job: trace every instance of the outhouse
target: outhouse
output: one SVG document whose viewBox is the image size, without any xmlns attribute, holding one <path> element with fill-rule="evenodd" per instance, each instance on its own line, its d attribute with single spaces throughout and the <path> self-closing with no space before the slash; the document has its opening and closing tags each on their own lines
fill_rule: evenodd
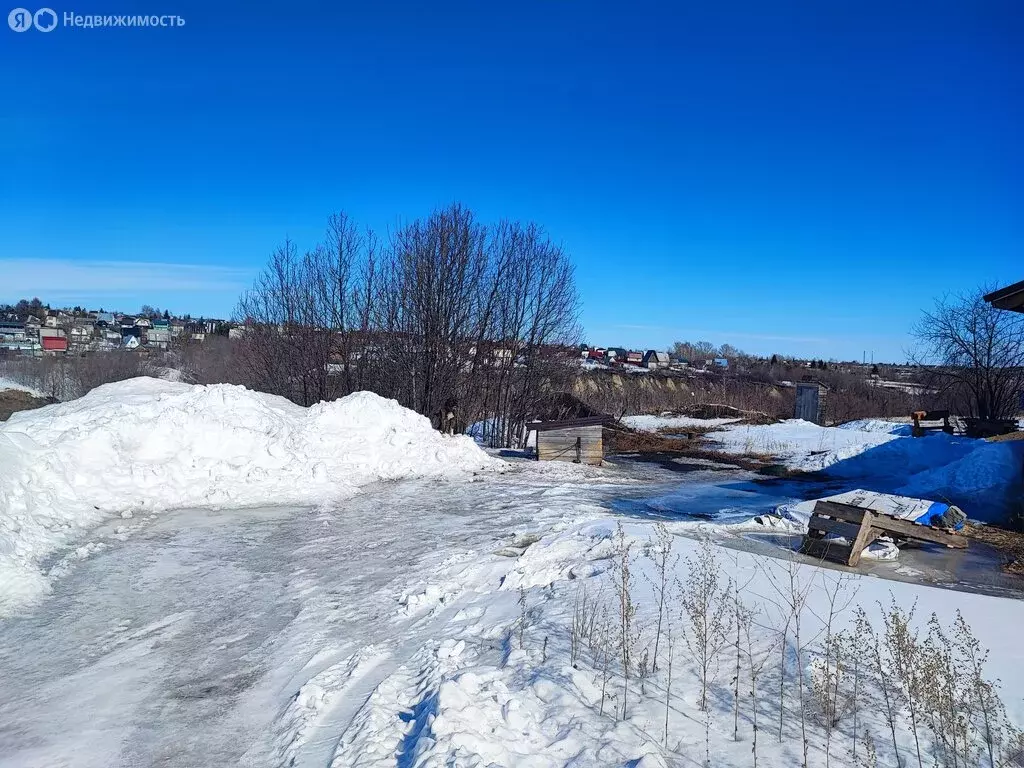
<svg viewBox="0 0 1024 768">
<path fill-rule="evenodd" d="M 825 425 L 826 404 L 828 387 L 818 382 L 806 381 L 797 383 L 796 390 L 795 418 L 805 420 L 823 426 Z"/>
</svg>

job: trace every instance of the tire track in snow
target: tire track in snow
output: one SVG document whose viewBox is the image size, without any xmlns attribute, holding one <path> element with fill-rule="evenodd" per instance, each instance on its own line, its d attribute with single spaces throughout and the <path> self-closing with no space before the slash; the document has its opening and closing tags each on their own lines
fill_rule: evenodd
<svg viewBox="0 0 1024 768">
<path fill-rule="evenodd" d="M 479 653 L 468 648 L 465 639 L 448 638 L 439 642 L 431 640 L 412 655 L 409 662 L 398 667 L 379 684 L 363 704 L 339 740 L 330 768 L 411 768 L 435 746 L 435 739 L 432 728 L 438 709 L 441 685 L 447 677 L 477 661 Z"/>
<path fill-rule="evenodd" d="M 359 688 L 361 679 L 373 670 L 387 656 L 377 653 L 375 647 L 369 646 L 327 667 L 311 677 L 298 691 L 279 720 L 283 728 L 277 736 L 276 766 L 293 766 L 300 763 L 304 752 L 313 751 L 332 739 L 322 731 L 322 724 L 317 721 L 336 704 L 338 697 Z"/>
<path fill-rule="evenodd" d="M 281 731 L 276 739 L 275 764 L 281 768 L 299 765 L 322 765 L 333 759 L 352 728 L 359 732 L 373 733 L 394 730 L 383 726 L 381 719 L 400 725 L 398 741 L 402 740 L 407 729 L 396 712 L 423 710 L 417 703 L 427 695 L 421 690 L 426 680 L 438 678 L 427 674 L 427 665 L 414 675 L 418 693 L 415 701 L 405 698 L 399 701 L 401 689 L 394 689 L 394 685 L 409 686 L 408 660 L 437 660 L 439 646 L 433 639 L 452 624 L 475 627 L 486 610 L 465 605 L 475 596 L 475 591 L 489 582 L 497 589 L 501 574 L 512 565 L 507 560 L 497 559 L 493 562 L 474 553 L 464 551 L 447 556 L 440 565 L 439 579 L 425 588 L 421 585 L 396 597 L 397 609 L 391 620 L 391 637 L 404 638 L 391 648 L 379 643 L 354 653 L 317 673 L 301 686 L 278 721 Z M 376 754 L 383 749 L 393 762 L 399 744 L 392 744 L 385 750 L 367 737 L 362 739 L 368 754 Z M 380 713 L 379 699 L 395 702 Z M 363 763 L 350 763 L 335 756 L 333 760 L 339 766 Z M 458 654 L 447 654 L 445 658 L 457 657 L 465 646 L 463 641 Z M 373 728 L 367 724 L 368 718 L 374 722 Z M 419 726 L 422 718 L 413 718 Z"/>
</svg>

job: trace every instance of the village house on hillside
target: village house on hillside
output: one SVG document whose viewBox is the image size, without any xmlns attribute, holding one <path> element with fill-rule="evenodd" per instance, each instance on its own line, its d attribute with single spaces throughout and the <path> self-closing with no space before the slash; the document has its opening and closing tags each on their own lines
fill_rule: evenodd
<svg viewBox="0 0 1024 768">
<path fill-rule="evenodd" d="M 161 349 L 167 349 L 171 341 L 170 321 L 162 319 L 154 319 L 146 332 L 146 340 L 149 345 Z"/>
<path fill-rule="evenodd" d="M 669 360 L 669 356 L 667 352 L 661 352 L 654 350 L 649 350 L 643 355 L 642 363 L 645 368 L 653 370 L 668 368 L 670 364 Z"/>
</svg>

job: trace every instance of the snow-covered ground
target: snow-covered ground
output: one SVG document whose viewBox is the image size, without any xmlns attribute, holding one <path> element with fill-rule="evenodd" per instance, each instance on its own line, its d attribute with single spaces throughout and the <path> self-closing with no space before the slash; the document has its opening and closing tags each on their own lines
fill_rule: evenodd
<svg viewBox="0 0 1024 768">
<path fill-rule="evenodd" d="M 738 425 L 718 432 L 710 433 L 706 438 L 718 449 L 730 454 L 767 455 L 780 459 L 791 469 L 806 471 L 819 470 L 910 433 L 910 425 L 876 420 L 864 420 L 837 427 L 822 427 L 807 421 L 792 419 L 777 424 L 765 425 Z"/>
<path fill-rule="evenodd" d="M 996 678 L 1013 723 L 1024 723 L 1024 652 L 1010 628 L 1024 623 L 1024 602 L 826 570 L 800 559 L 773 558 L 701 542 L 697 533 L 727 534 L 681 513 L 735 516 L 768 510 L 797 484 L 758 486 L 749 473 L 701 471 L 682 476 L 649 464 L 595 469 L 563 464 L 499 464 L 464 439 L 445 439 L 391 402 L 364 395 L 307 410 L 237 389 L 135 382 L 134 399 L 101 390 L 95 399 L 43 409 L 41 422 L 22 414 L 0 433 L 4 461 L 49 460 L 55 476 L 0 475 L 22 506 L 6 505 L 1 541 L 14 574 L 37 572 L 52 592 L 0 621 L 0 766 L 593 766 L 751 766 L 756 714 L 760 765 L 814 765 L 852 765 L 853 736 L 869 732 L 881 767 L 897 764 L 876 688 L 862 678 L 857 721 L 846 707 L 828 741 L 814 690 L 828 661 L 823 655 L 831 594 L 836 596 L 833 630 L 849 628 L 858 604 L 881 634 L 880 604 L 917 605 L 917 627 L 933 613 L 948 630 L 960 611 L 989 652 L 987 676 Z M 731 580 L 743 605 L 757 612 L 739 641 L 739 708 L 735 712 L 736 643 L 726 641 L 711 667 L 706 712 L 701 710 L 695 634 L 684 619 L 688 585 L 702 583 L 696 560 L 716 558 L 720 589 Z M 909 765 L 915 742 L 904 711 L 895 720 L 896 747 Z M 659 556 L 666 548 L 667 611 L 658 611 Z M 623 604 L 628 612 L 628 682 L 623 677 L 621 633 Z M 39 549 L 17 550 L 23 531 L 50 535 Z M 121 457 L 124 467 L 92 464 L 96 453 Z M 53 482 L 38 500 L 28 490 L 33 481 Z M 852 679 L 848 670 L 838 678 L 842 694 L 850 695 Z M 109 486 L 90 480 L 94 471 L 110 471 Z M 760 668 L 756 696 L 749 693 L 751 668 Z M 325 481 L 307 465 L 327 461 Z M 933 737 L 921 730 L 926 765 Z M 85 507 L 94 498 L 106 505 L 95 515 Z M 619 600 L 625 563 L 628 601 Z M 725 593 L 709 604 L 735 606 Z"/>
<path fill-rule="evenodd" d="M 631 546 L 639 653 L 654 653 L 656 529 L 649 518 L 615 516 L 613 501 L 640 491 L 567 468 L 537 472 L 529 464 L 506 474 L 374 485 L 354 497 L 315 508 L 179 511 L 108 523 L 91 533 L 90 543 L 57 563 L 63 573 L 51 597 L 0 627 L 0 766 L 226 765 L 277 766 L 511 766 L 700 765 L 705 753 L 704 714 L 699 710 L 696 670 L 685 644 L 678 602 L 673 603 L 673 683 L 668 688 L 666 639 L 661 640 L 659 671 L 631 684 L 625 717 L 615 714 L 622 703 L 622 676 L 612 668 L 602 702 L 603 669 L 588 645 L 577 659 L 570 649 L 575 606 L 584 592 L 610 610 L 615 605 L 616 519 L 625 520 L 623 541 Z M 784 740 L 779 744 L 775 643 L 784 620 L 767 577 L 788 579 L 787 562 L 718 549 L 723 575 L 741 584 L 745 602 L 763 607 L 754 636 L 755 662 L 768 658 L 758 697 L 761 765 L 797 765 L 800 751 L 795 658 L 787 654 Z M 990 672 L 1001 677 L 1004 694 L 1024 685 L 1024 652 L 1006 628 L 1024 621 L 1024 602 L 854 576 L 842 596 L 864 606 L 880 629 L 877 601 L 917 602 L 922 619 L 934 610 L 948 624 L 960 608 L 990 651 Z M 730 673 L 733 657 L 723 651 L 712 690 L 708 749 L 713 766 L 749 766 L 752 737 L 752 698 L 741 693 L 740 740 L 734 742 Z M 803 637 L 820 634 L 827 588 L 834 588 L 836 574 L 799 564 L 794 572 L 808 596 Z M 864 703 L 858 731 L 869 727 L 879 743 L 880 765 L 893 765 L 878 707 Z M 667 521 L 675 554 L 696 558 L 700 546 L 688 523 Z M 849 764 L 849 716 L 831 747 L 833 764 Z M 810 765 L 824 765 L 823 731 L 811 723 Z M 673 557 L 669 580 L 687 581 L 687 565 Z M 907 758 L 912 734 L 901 725 L 897 740 Z M 1005 694 L 1015 719 L 1023 715 L 1018 698 Z M 664 738 L 665 695 L 669 701 L 669 739 Z M 808 646 L 803 652 L 808 671 L 815 657 Z M 844 627 L 853 615 L 849 608 L 836 621 Z"/>
<path fill-rule="evenodd" d="M 1017 442 L 990 442 L 938 433 L 919 438 L 910 437 L 910 426 L 904 423 L 867 419 L 832 427 L 823 427 L 800 420 L 789 420 L 778 424 L 761 426 L 735 425 L 706 435 L 709 442 L 728 454 L 758 454 L 774 457 L 791 469 L 808 472 L 821 471 L 829 477 L 846 482 L 847 486 L 956 504 L 974 519 L 991 520 L 1004 515 L 1020 496 L 1024 478 L 1024 444 Z"/>
<path fill-rule="evenodd" d="M 662 430 L 683 430 L 694 427 L 713 428 L 736 423 L 740 418 L 728 418 L 706 419 L 675 415 L 660 416 L 652 415 L 637 415 L 633 416 L 625 416 L 620 420 L 627 426 L 636 430 L 648 432 L 656 432 Z"/>
</svg>

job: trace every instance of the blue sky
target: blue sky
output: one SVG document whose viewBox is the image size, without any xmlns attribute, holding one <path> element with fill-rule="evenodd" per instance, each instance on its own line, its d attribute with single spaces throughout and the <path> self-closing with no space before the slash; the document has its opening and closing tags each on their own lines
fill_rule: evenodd
<svg viewBox="0 0 1024 768">
<path fill-rule="evenodd" d="M 178 14 L 187 24 L 173 29 L 58 29 L 48 34 L 0 29 L 0 146 L 0 302 L 32 293 L 52 302 L 135 309 L 144 302 L 191 314 L 226 315 L 274 246 L 287 236 L 312 248 L 330 212 L 342 209 L 379 231 L 458 199 L 487 220 L 509 217 L 538 221 L 573 254 L 589 341 L 646 348 L 697 337 L 763 353 L 782 352 L 829 358 L 903 359 L 909 327 L 935 294 L 1024 278 L 1024 6 L 1014 0 L 946 2 L 554 3 L 352 3 L 270 5 L 149 1 L 54 7 L 58 14 Z"/>
</svg>

